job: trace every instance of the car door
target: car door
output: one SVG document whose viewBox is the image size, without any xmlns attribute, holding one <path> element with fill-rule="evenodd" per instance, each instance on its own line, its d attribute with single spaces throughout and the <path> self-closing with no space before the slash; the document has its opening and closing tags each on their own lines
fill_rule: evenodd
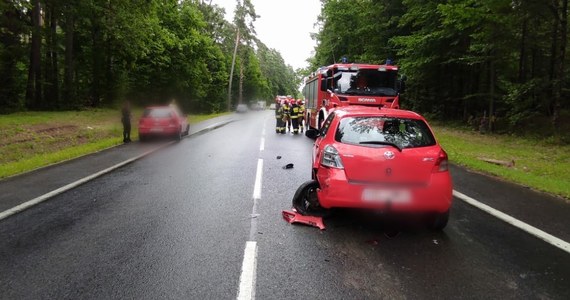
<svg viewBox="0 0 570 300">
<path fill-rule="evenodd" d="M 317 168 L 320 161 L 322 150 L 321 152 L 323 141 L 327 140 L 329 129 L 335 118 L 335 114 L 333 111 L 327 118 L 323 124 L 323 125 L 319 133 L 319 135 L 315 141 L 313 151 L 313 167 Z"/>
</svg>

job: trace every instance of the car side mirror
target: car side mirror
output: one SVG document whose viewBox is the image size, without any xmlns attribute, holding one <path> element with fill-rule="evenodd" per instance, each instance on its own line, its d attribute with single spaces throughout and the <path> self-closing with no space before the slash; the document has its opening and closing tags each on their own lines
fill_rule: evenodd
<svg viewBox="0 0 570 300">
<path fill-rule="evenodd" d="M 397 80 L 397 85 L 398 93 L 405 93 L 406 87 L 406 82 L 407 78 L 404 74 L 400 79 Z"/>
<path fill-rule="evenodd" d="M 316 139 L 320 135 L 318 130 L 316 129 L 308 129 L 305 133 L 306 137 L 313 139 Z"/>
</svg>

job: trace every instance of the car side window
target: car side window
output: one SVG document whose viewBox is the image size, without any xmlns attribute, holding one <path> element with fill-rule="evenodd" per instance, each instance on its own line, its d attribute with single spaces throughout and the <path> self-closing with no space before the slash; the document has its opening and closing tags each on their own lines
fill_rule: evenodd
<svg viewBox="0 0 570 300">
<path fill-rule="evenodd" d="M 325 137 L 327 133 L 330 126 L 335 116 L 334 112 L 333 114 L 332 112 L 327 118 L 324 123 L 322 128 L 321 129 L 320 136 Z"/>
</svg>

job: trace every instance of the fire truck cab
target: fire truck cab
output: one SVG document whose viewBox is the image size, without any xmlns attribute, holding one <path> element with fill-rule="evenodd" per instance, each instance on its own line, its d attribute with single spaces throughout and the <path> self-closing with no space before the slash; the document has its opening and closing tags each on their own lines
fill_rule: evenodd
<svg viewBox="0 0 570 300">
<path fill-rule="evenodd" d="M 403 92 L 404 84 L 398 77 L 398 67 L 393 65 L 379 65 L 344 63 L 319 68 L 306 79 L 303 91 L 306 109 L 305 120 L 309 128 L 319 129 L 333 108 L 352 105 L 359 105 L 394 108 L 399 109 L 399 93 Z"/>
</svg>

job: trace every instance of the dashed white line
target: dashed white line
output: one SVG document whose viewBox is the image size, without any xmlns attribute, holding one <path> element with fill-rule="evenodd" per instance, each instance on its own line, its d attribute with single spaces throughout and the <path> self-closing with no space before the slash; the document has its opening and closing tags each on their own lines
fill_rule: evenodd
<svg viewBox="0 0 570 300">
<path fill-rule="evenodd" d="M 258 200 L 259 199 L 261 198 L 261 184 L 263 168 L 263 159 L 258 159 L 257 169 L 256 174 L 255 183 L 254 187 L 253 198 Z"/>
<path fill-rule="evenodd" d="M 458 198 L 469 204 L 486 212 L 495 217 L 520 229 L 562 250 L 570 254 L 570 243 L 563 240 L 532 226 L 517 219 L 500 211 L 493 208 L 470 197 L 455 190 L 454 189 L 453 195 Z"/>
<path fill-rule="evenodd" d="M 257 258 L 257 245 L 255 239 L 257 228 L 257 205 L 258 201 L 261 197 L 262 178 L 263 166 L 263 159 L 258 159 L 255 181 L 253 195 L 253 204 L 251 216 L 251 221 L 249 239 L 246 243 L 243 260 L 237 299 L 242 300 L 250 300 L 255 299 L 256 262 Z"/>
<path fill-rule="evenodd" d="M 260 144 L 260 151 L 264 151 L 265 140 L 262 136 Z"/>
<path fill-rule="evenodd" d="M 239 289 L 237 299 L 240 300 L 248 300 L 255 299 L 255 292 L 256 270 L 257 249 L 257 245 L 255 241 L 247 241 L 246 243 L 240 278 Z"/>
</svg>

